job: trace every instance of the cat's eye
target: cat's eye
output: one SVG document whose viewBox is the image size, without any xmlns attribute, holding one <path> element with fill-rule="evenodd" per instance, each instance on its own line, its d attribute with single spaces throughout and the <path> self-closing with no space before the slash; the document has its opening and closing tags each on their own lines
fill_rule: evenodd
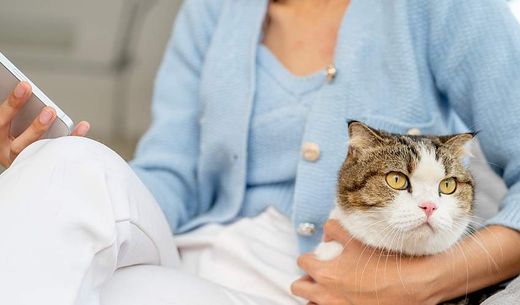
<svg viewBox="0 0 520 305">
<path fill-rule="evenodd" d="M 456 190 L 457 186 L 457 182 L 455 178 L 451 177 L 449 178 L 447 178 L 441 181 L 439 185 L 439 192 L 443 194 L 449 195 L 454 193 Z"/>
<path fill-rule="evenodd" d="M 389 186 L 394 189 L 399 190 L 404 190 L 408 188 L 408 180 L 407 176 L 399 172 L 391 172 L 386 175 L 386 181 Z"/>
</svg>

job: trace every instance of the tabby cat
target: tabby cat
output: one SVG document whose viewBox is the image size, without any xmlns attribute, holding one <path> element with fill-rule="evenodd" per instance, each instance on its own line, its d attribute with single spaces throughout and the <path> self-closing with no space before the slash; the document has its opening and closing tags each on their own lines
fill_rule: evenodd
<svg viewBox="0 0 520 305">
<path fill-rule="evenodd" d="M 339 173 L 335 208 L 330 217 L 336 220 L 357 239 L 370 246 L 405 255 L 418 256 L 435 254 L 446 250 L 452 246 L 467 232 L 472 214 L 474 194 L 474 180 L 463 162 L 467 145 L 474 137 L 473 132 L 446 136 L 416 136 L 392 134 L 371 128 L 361 122 L 353 121 L 349 123 L 350 144 L 347 157 Z M 321 243 L 315 251 L 316 256 L 322 260 L 329 260 L 339 255 L 343 249 L 342 245 L 334 241 Z M 478 304 L 497 289 L 493 288 L 481 291 L 445 304 Z"/>
</svg>

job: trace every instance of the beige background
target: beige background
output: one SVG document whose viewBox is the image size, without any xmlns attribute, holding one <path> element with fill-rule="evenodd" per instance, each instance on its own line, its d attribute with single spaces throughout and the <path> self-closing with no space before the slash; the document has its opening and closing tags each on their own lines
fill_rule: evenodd
<svg viewBox="0 0 520 305">
<path fill-rule="evenodd" d="M 149 111 L 154 77 L 181 0 L 44 0 L 0 0 L 0 50 L 8 57 L 75 121 L 88 120 L 93 124 L 90 136 L 107 144 L 118 151 L 126 158 L 130 158 L 136 142 L 149 125 Z"/>
</svg>

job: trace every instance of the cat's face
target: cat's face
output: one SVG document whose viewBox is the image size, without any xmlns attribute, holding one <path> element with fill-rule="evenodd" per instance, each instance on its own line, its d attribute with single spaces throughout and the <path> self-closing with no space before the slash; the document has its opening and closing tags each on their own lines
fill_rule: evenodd
<svg viewBox="0 0 520 305">
<path fill-rule="evenodd" d="M 425 255 L 444 251 L 456 242 L 467 228 L 471 215 L 474 192 L 474 182 L 469 172 L 461 162 L 464 152 L 464 145 L 473 138 L 473 134 L 462 134 L 442 137 L 397 135 L 375 130 L 359 122 L 351 122 L 349 126 L 350 144 L 348 156 L 339 174 L 337 201 L 343 225 L 356 237 L 369 245 L 412 255 Z"/>
</svg>

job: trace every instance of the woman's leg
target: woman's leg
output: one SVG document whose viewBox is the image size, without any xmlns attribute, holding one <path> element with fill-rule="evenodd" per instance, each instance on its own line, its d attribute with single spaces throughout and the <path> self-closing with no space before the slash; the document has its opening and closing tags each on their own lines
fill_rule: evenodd
<svg viewBox="0 0 520 305">
<path fill-rule="evenodd" d="M 177 269 L 154 266 L 132 266 L 118 270 L 102 292 L 102 305 L 140 305 L 144 304 L 163 305 L 198 305 L 202 304 L 225 305 L 307 305 L 307 301 L 292 296 L 290 292 L 290 284 L 302 275 L 296 265 L 297 249 L 296 237 L 290 219 L 271 208 L 252 218 L 242 218 L 230 224 L 210 224 L 188 233 L 176 236 L 175 240 L 183 260 Z"/>
<path fill-rule="evenodd" d="M 204 305 L 208 304 L 215 305 L 287 305 L 287 303 L 278 303 L 270 299 L 243 293 L 203 279 L 197 276 L 171 268 L 166 268 L 158 266 L 132 266 L 117 270 L 113 278 L 105 287 L 102 293 L 101 301 L 102 305 Z"/>
<path fill-rule="evenodd" d="M 0 239 L 2 246 L 0 253 L 0 304 L 20 305 L 39 304 L 67 305 L 78 304 L 99 304 L 99 288 L 111 278 L 116 268 L 139 264 L 151 264 L 171 266 L 177 262 L 177 254 L 168 225 L 160 209 L 151 195 L 125 162 L 108 148 L 92 140 L 67 136 L 61 139 L 40 141 L 27 148 L 9 169 L 0 176 Z"/>
</svg>

